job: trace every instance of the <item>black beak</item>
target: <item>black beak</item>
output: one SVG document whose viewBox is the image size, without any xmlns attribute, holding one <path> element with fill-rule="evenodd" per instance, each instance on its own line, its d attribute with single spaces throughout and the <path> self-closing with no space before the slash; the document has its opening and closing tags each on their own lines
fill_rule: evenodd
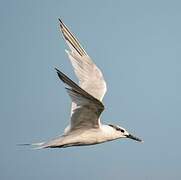
<svg viewBox="0 0 181 180">
<path fill-rule="evenodd" d="M 130 134 L 125 137 L 129 138 L 140 142 L 142 142 L 144 141 L 139 138 Z"/>
</svg>

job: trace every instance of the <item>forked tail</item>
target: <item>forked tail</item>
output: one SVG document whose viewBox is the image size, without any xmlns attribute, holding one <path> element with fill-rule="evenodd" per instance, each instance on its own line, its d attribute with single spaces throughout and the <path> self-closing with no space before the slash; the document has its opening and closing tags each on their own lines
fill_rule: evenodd
<svg viewBox="0 0 181 180">
<path fill-rule="evenodd" d="M 17 144 L 19 146 L 29 146 L 33 149 L 41 149 L 46 148 L 45 143 L 46 142 L 42 142 L 38 143 L 32 143 L 31 145 L 31 143 Z"/>
</svg>

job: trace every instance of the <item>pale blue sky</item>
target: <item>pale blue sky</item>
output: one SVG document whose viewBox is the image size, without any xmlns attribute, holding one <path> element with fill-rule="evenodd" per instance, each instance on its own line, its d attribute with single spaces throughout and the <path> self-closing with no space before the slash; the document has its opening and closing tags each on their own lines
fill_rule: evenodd
<svg viewBox="0 0 181 180">
<path fill-rule="evenodd" d="M 99 1 L 63 0 L 41 1 L 1 0 L 0 13 L 1 32 L 0 37 L 0 80 L 1 84 L 0 103 L 0 114 L 1 118 L 0 133 L 0 179 L 5 180 L 45 180 L 54 179 L 79 180 L 83 179 L 90 180 L 94 179 L 115 180 L 126 178 L 128 180 L 136 179 L 143 180 L 162 179 L 166 180 L 175 179 L 181 179 L 181 134 L 181 45 L 181 1 L 154 0 L 150 1 L 136 1 L 132 0 L 126 1 Z M 62 133 L 69 120 L 70 106 L 70 100 L 56 74 L 53 67 L 57 67 L 62 70 L 74 80 L 76 80 L 69 61 L 64 51 L 66 47 L 58 27 L 58 20 L 60 16 L 64 21 L 78 37 L 88 53 L 102 70 L 107 82 L 108 90 L 104 100 L 106 108 L 101 118 L 107 123 L 111 122 L 122 126 L 146 141 L 142 144 L 129 140 L 119 140 L 95 146 L 61 149 L 55 149 L 38 151 L 17 147 L 17 143 L 35 142 L 48 139 Z"/>
</svg>

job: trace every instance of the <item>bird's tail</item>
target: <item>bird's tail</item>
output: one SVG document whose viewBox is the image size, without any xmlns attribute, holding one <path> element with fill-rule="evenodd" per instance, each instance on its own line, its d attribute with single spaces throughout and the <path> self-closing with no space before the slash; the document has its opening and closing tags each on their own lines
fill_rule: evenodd
<svg viewBox="0 0 181 180">
<path fill-rule="evenodd" d="M 44 144 L 45 146 L 45 142 L 40 142 L 38 143 L 29 143 L 19 144 L 16 145 L 20 146 L 31 146 L 32 149 L 41 149 L 45 148 Z"/>
</svg>

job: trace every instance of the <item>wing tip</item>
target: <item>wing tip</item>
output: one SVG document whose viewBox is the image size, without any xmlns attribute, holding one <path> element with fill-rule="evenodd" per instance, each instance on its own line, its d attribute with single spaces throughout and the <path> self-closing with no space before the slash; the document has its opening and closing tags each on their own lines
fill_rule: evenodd
<svg viewBox="0 0 181 180">
<path fill-rule="evenodd" d="M 61 29 L 65 26 L 62 20 L 63 19 L 58 18 L 58 21 L 59 19 Z"/>
<path fill-rule="evenodd" d="M 59 69 L 55 67 L 54 69 L 56 70 L 57 74 L 64 75 L 64 73 L 59 70 Z"/>
<path fill-rule="evenodd" d="M 59 22 L 62 23 L 62 22 L 61 18 L 58 18 Z"/>
<path fill-rule="evenodd" d="M 54 70 L 55 68 L 56 72 L 61 79 L 62 73 L 59 69 L 58 69 L 55 67 Z"/>
<path fill-rule="evenodd" d="M 61 18 L 58 18 L 59 22 L 62 24 L 63 24 L 63 20 L 62 22 Z"/>
<path fill-rule="evenodd" d="M 53 68 L 57 71 L 60 71 L 55 67 Z"/>
<path fill-rule="evenodd" d="M 66 81 L 66 78 L 68 78 L 65 74 L 55 67 L 54 69 L 56 70 L 57 74 L 60 79 L 61 80 L 65 83 L 66 83 L 65 79 Z"/>
</svg>

